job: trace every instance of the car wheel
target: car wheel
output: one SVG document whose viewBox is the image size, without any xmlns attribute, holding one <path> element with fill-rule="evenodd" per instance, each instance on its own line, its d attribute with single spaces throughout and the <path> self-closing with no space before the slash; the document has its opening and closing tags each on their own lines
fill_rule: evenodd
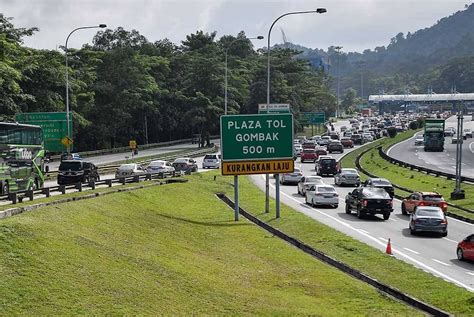
<svg viewBox="0 0 474 317">
<path fill-rule="evenodd" d="M 463 250 L 461 248 L 457 248 L 457 256 L 458 260 L 462 261 L 463 260 L 464 260 Z"/>
<path fill-rule="evenodd" d="M 345 208 L 346 215 L 347 214 L 351 214 L 351 212 L 350 205 L 346 203 Z"/>
<path fill-rule="evenodd" d="M 307 197 L 305 198 L 305 202 L 308 206 L 309 204 L 309 203 L 307 199 Z"/>
<path fill-rule="evenodd" d="M 412 226 L 409 226 L 410 232 L 411 235 L 415 235 L 415 230 L 410 227 Z"/>
<path fill-rule="evenodd" d="M 337 204 L 336 203 L 333 207 L 336 209 L 337 209 L 339 205 Z"/>
<path fill-rule="evenodd" d="M 314 208 L 316 205 L 316 203 L 315 205 L 314 200 L 312 200 L 311 204 Z"/>
<path fill-rule="evenodd" d="M 96 182 L 99 181 L 100 181 L 100 175 L 97 175 L 96 178 Z"/>
<path fill-rule="evenodd" d="M 407 215 L 407 212 L 406 207 L 404 203 L 402 203 L 401 210 L 401 211 L 403 215 Z"/>
<path fill-rule="evenodd" d="M 385 213 L 384 212 L 383 217 L 384 220 L 388 220 L 390 217 L 390 213 Z"/>
<path fill-rule="evenodd" d="M 441 236 L 444 237 L 446 237 L 448 235 L 448 231 L 444 232 L 443 232 Z"/>
<path fill-rule="evenodd" d="M 299 187 L 298 185 L 297 193 L 300 195 L 302 195 L 301 190 L 300 192 Z"/>
<path fill-rule="evenodd" d="M 360 207 L 358 207 L 357 210 L 357 216 L 360 220 L 361 219 L 363 218 L 363 214 L 360 209 Z"/>
</svg>

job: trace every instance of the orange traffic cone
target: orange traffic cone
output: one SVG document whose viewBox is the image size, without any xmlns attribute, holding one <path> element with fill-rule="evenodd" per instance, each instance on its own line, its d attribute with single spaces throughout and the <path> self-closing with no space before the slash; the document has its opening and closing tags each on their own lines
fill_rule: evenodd
<svg viewBox="0 0 474 317">
<path fill-rule="evenodd" d="M 386 249 L 386 254 L 392 255 L 392 251 L 390 238 L 389 237 Z"/>
</svg>

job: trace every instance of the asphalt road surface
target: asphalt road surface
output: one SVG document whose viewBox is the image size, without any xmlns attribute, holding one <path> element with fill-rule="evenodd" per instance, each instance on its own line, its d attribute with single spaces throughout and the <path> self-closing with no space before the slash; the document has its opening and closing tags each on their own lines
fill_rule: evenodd
<svg viewBox="0 0 474 317">
<path fill-rule="evenodd" d="M 394 199 L 394 211 L 388 221 L 384 221 L 380 215 L 359 220 L 353 212 L 350 216 L 345 213 L 345 206 L 344 199 L 347 193 L 353 190 L 353 187 L 336 187 L 340 201 L 338 208 L 315 208 L 305 204 L 305 198 L 297 194 L 297 187 L 281 185 L 281 202 L 308 216 L 308 221 L 316 220 L 384 252 L 389 238 L 391 239 L 392 249 L 394 256 L 423 270 L 474 292 L 474 263 L 459 262 L 456 257 L 456 251 L 457 243 L 470 234 L 474 233 L 474 225 L 451 218 L 448 219 L 448 236 L 443 238 L 435 235 L 423 235 L 411 236 L 408 227 L 409 217 L 401 215 L 401 201 Z M 301 166 L 304 175 L 315 175 L 314 163 L 299 163 L 299 158 L 296 164 Z M 252 179 L 264 192 L 265 184 L 264 175 L 253 175 Z M 275 197 L 275 188 L 274 179 L 271 177 L 271 195 Z M 325 177 L 325 183 L 334 185 L 334 177 Z M 343 155 L 334 153 L 333 157 L 338 158 Z M 338 127 L 345 123 L 338 123 Z"/>
<path fill-rule="evenodd" d="M 426 152 L 423 150 L 423 146 L 415 146 L 414 143 L 415 135 L 414 137 L 398 144 L 394 146 L 387 151 L 389 155 L 402 161 L 408 163 L 444 172 L 455 174 L 456 164 L 456 144 L 451 143 L 452 137 L 446 137 L 445 142 L 445 150 L 442 152 Z M 474 177 L 474 138 L 469 138 L 463 141 L 461 167 L 461 176 Z M 464 116 L 464 129 L 474 129 L 474 121 L 471 120 L 472 116 Z M 446 120 L 446 127 L 452 127 L 457 128 L 457 120 L 455 115 Z M 423 132 L 419 132 L 418 134 L 423 134 Z"/>
</svg>

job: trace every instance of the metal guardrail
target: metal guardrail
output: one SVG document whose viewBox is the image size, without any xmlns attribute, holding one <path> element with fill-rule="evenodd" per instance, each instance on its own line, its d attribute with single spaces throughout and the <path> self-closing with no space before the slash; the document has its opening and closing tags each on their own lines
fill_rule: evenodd
<svg viewBox="0 0 474 317">
<path fill-rule="evenodd" d="M 377 146 L 370 147 L 360 153 L 356 158 L 355 162 L 356 168 L 368 176 L 374 178 L 378 178 L 378 175 L 373 174 L 366 170 L 360 165 L 360 161 L 361 157 L 374 148 L 378 146 L 379 153 L 383 151 L 382 146 L 376 145 Z M 474 223 L 474 220 L 469 218 L 458 215 L 448 211 L 446 214 L 451 217 L 466 222 L 470 223 Z M 450 203 L 446 203 L 451 207 L 470 213 L 474 213 L 474 211 L 457 205 Z M 396 188 L 410 193 L 415 191 L 414 190 L 400 186 L 396 184 L 392 183 L 392 186 Z M 405 197 L 395 194 L 395 198 L 402 200 L 406 198 Z"/>
<path fill-rule="evenodd" d="M 412 170 L 416 170 L 420 172 L 424 172 L 427 174 L 431 174 L 436 176 L 437 177 L 441 176 L 445 177 L 449 180 L 457 178 L 455 174 L 438 171 L 433 169 L 427 168 L 409 163 L 404 162 L 400 160 L 394 158 L 390 156 L 384 152 L 382 147 L 380 147 L 379 150 L 379 154 L 384 160 L 389 161 L 389 162 L 406 168 L 410 168 Z M 469 177 L 461 176 L 461 181 L 466 182 L 470 182 L 474 183 L 474 178 Z"/>
<path fill-rule="evenodd" d="M 75 189 L 79 192 L 88 187 L 94 190 L 99 185 L 107 185 L 108 187 L 112 187 L 114 183 L 120 183 L 122 184 L 139 182 L 145 180 L 162 179 L 168 176 L 173 176 L 169 173 L 146 173 L 142 175 L 139 175 L 115 178 L 97 181 L 91 181 L 87 183 L 77 183 L 66 185 L 59 185 L 33 190 L 26 190 L 14 192 L 7 195 L 0 195 L 0 200 L 8 200 L 15 204 L 23 201 L 24 198 L 29 198 L 30 202 L 36 196 L 43 195 L 49 198 L 52 192 L 59 192 L 65 195 L 67 190 Z M 216 146 L 205 148 L 187 153 L 186 157 L 193 157 L 202 155 L 208 153 L 216 152 Z M 170 159 L 179 157 L 183 157 L 182 152 L 180 155 L 176 154 L 161 158 L 163 159 Z M 102 170 L 109 169 L 114 169 L 121 165 L 111 165 L 107 166 L 102 166 Z M 178 176 L 182 174 L 177 172 Z M 149 160 L 145 160 L 148 162 L 154 159 Z M 56 171 L 51 173 L 57 173 Z"/>
<path fill-rule="evenodd" d="M 431 315 L 436 316 L 450 316 L 450 314 L 440 309 L 415 298 L 389 285 L 383 283 L 348 265 L 329 256 L 321 251 L 315 249 L 309 245 L 293 237 L 288 235 L 280 230 L 271 226 L 243 209 L 239 207 L 240 214 L 253 223 L 277 237 L 294 246 L 300 250 L 325 263 L 351 276 L 372 286 L 383 293 L 399 300 L 404 303 Z M 217 196 L 226 204 L 234 210 L 234 202 L 223 193 L 218 193 Z"/>
</svg>

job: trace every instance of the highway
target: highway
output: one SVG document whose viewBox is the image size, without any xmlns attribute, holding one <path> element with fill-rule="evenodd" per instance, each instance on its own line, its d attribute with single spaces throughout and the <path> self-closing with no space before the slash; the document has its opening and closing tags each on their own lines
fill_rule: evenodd
<svg viewBox="0 0 474 317">
<path fill-rule="evenodd" d="M 445 148 L 444 152 L 426 152 L 423 150 L 423 146 L 415 146 L 414 143 L 414 137 L 396 145 L 387 151 L 389 155 L 402 161 L 408 163 L 449 173 L 455 174 L 456 163 L 456 144 L 451 143 L 451 137 L 446 137 L 445 142 Z M 462 167 L 462 175 L 468 177 L 474 177 L 474 138 L 468 138 L 467 140 L 463 140 Z M 464 129 L 474 129 L 474 121 L 471 120 L 472 116 L 464 116 Z M 452 127 L 457 128 L 457 120 L 455 115 L 446 120 L 446 127 Z M 420 132 L 416 135 L 423 134 L 423 132 Z"/>
<path fill-rule="evenodd" d="M 451 218 L 448 219 L 448 236 L 444 238 L 437 236 L 427 235 L 411 236 L 408 227 L 408 216 L 401 215 L 401 201 L 394 199 L 394 211 L 387 222 L 378 216 L 362 219 L 358 219 L 353 212 L 351 215 L 346 214 L 344 199 L 347 193 L 353 190 L 353 187 L 335 187 L 339 194 L 340 203 L 337 209 L 320 207 L 315 208 L 305 204 L 304 197 L 298 195 L 296 186 L 287 186 L 281 185 L 281 198 L 283 203 L 308 216 L 308 220 L 313 219 L 329 226 L 377 249 L 384 253 L 389 237 L 392 243 L 392 250 L 395 257 L 446 280 L 474 292 L 474 263 L 459 262 L 456 257 L 456 249 L 457 243 L 470 234 L 474 232 L 474 225 Z M 298 158 L 297 163 L 302 169 L 304 175 L 315 175 L 314 163 L 300 163 Z M 250 177 L 258 187 L 264 190 L 265 186 L 264 175 L 255 175 Z M 325 177 L 325 183 L 334 185 L 334 177 Z M 275 195 L 274 179 L 271 177 L 271 195 Z M 334 154 L 333 157 L 339 158 L 344 154 Z M 342 122 L 338 126 L 346 123 Z"/>
</svg>

